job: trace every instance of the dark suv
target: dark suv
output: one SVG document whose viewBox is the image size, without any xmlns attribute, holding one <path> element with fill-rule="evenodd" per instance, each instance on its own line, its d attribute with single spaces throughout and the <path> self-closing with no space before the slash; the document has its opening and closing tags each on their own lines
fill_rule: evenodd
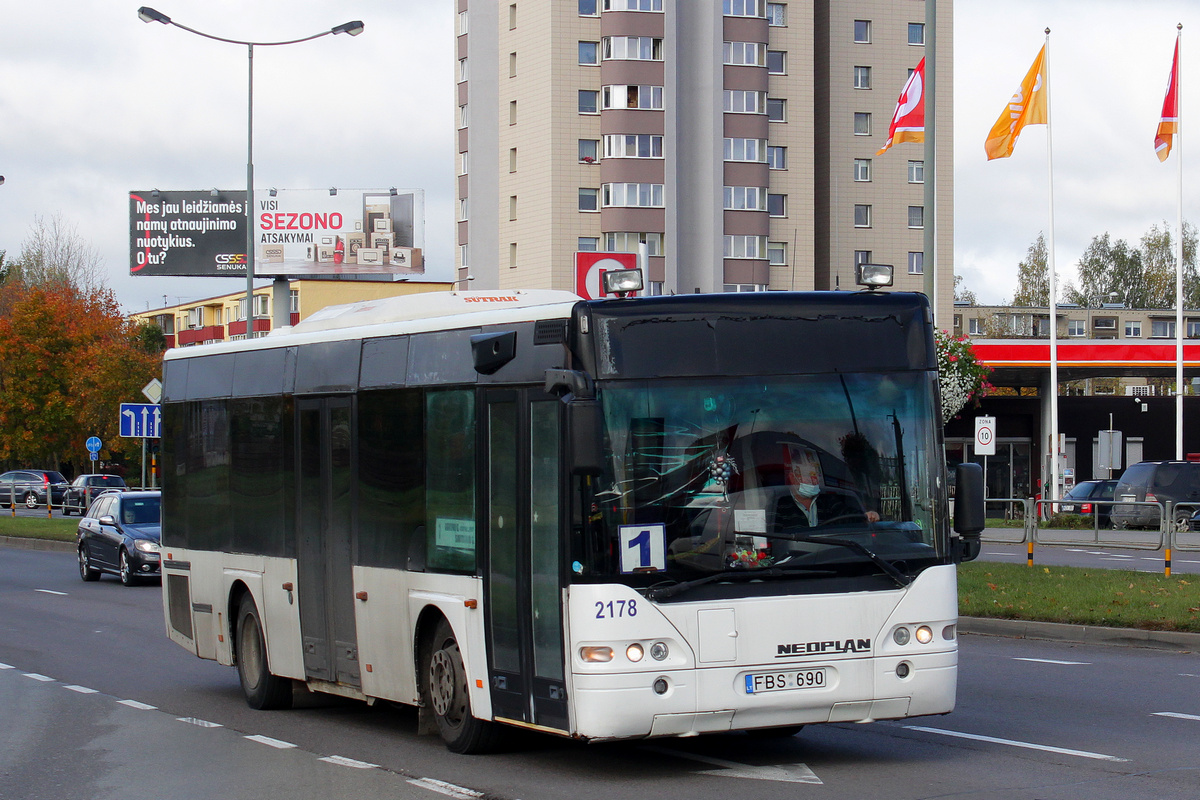
<svg viewBox="0 0 1200 800">
<path fill-rule="evenodd" d="M 0 504 L 7 506 L 12 502 L 23 503 L 30 510 L 46 504 L 46 488 L 49 484 L 52 505 L 61 505 L 64 491 L 69 483 L 59 472 L 40 470 L 14 470 L 0 474 Z"/>
<path fill-rule="evenodd" d="M 1146 461 L 1129 466 L 1119 479 L 1113 499 L 1118 503 L 1134 501 L 1141 502 L 1177 503 L 1197 504 L 1187 506 L 1174 513 L 1176 521 L 1188 521 L 1200 505 L 1200 462 L 1170 461 Z M 1112 507 L 1111 521 L 1114 528 L 1153 528 L 1159 526 L 1160 512 L 1154 506 L 1118 505 Z"/>
<path fill-rule="evenodd" d="M 92 500 L 103 491 L 108 490 L 124 491 L 128 488 L 124 479 L 117 475 L 99 474 L 84 474 L 76 477 L 65 491 L 62 500 L 62 512 L 64 516 L 77 512 L 82 516 L 86 511 Z"/>
</svg>

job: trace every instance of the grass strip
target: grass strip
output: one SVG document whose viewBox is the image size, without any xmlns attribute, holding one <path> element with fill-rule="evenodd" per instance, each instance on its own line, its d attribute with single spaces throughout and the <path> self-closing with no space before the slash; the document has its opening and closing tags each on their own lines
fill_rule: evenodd
<svg viewBox="0 0 1200 800">
<path fill-rule="evenodd" d="M 65 541 L 74 541 L 79 523 L 78 519 L 59 517 L 48 518 L 44 517 L 14 517 L 0 508 L 0 536 L 8 536 Z"/>
<path fill-rule="evenodd" d="M 1166 577 L 1154 574 L 1120 570 L 1039 566 L 977 561 L 960 565 L 958 577 L 960 615 L 969 616 L 1170 631 L 1200 632 L 1200 577 L 1192 575 Z"/>
</svg>

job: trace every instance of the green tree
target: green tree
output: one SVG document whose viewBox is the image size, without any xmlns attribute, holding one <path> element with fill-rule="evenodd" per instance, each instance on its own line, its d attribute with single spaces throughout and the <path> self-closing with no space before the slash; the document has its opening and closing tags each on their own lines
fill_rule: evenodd
<svg viewBox="0 0 1200 800">
<path fill-rule="evenodd" d="M 1029 246 L 1025 259 L 1018 264 L 1018 286 L 1011 305 L 1021 307 L 1049 307 L 1048 253 L 1044 235 L 1039 232 L 1036 241 Z"/>
<path fill-rule="evenodd" d="M 1170 227 L 1164 222 L 1161 230 L 1157 224 L 1153 224 L 1141 240 L 1141 255 L 1146 292 L 1141 304 L 1137 305 L 1127 302 L 1130 307 L 1167 309 L 1175 307 L 1177 277 L 1174 239 Z M 1197 233 L 1194 226 L 1185 221 L 1183 231 L 1183 283 L 1185 308 L 1195 308 L 1200 296 L 1200 278 L 1197 274 L 1196 260 Z"/>
<path fill-rule="evenodd" d="M 957 303 L 966 303 L 971 306 L 978 305 L 977 297 L 974 292 L 961 285 L 964 277 L 960 275 L 954 275 L 954 301 Z"/>
<path fill-rule="evenodd" d="M 1123 238 L 1112 242 L 1107 232 L 1094 238 L 1077 263 L 1079 286 L 1068 284 L 1064 291 L 1065 301 L 1084 307 L 1096 308 L 1107 302 L 1132 300 L 1137 301 L 1144 298 L 1145 290 L 1140 251 L 1131 247 Z"/>
<path fill-rule="evenodd" d="M 49 219 L 39 216 L 35 217 L 28 236 L 24 242 L 18 260 L 12 267 L 12 276 L 27 286 L 71 286 L 83 292 L 91 292 L 105 287 L 102 259 L 94 248 L 80 236 L 76 226 L 66 221 L 59 213 Z"/>
</svg>

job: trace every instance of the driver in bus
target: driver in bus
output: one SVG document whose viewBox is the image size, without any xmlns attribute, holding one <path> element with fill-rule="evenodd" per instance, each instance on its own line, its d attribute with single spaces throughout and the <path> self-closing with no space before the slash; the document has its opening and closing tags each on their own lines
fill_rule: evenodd
<svg viewBox="0 0 1200 800">
<path fill-rule="evenodd" d="M 775 510 L 775 526 L 780 530 L 809 527 L 830 523 L 876 522 L 880 519 L 878 512 L 864 509 L 862 502 L 856 494 L 846 491 L 834 490 L 825 483 L 819 456 L 813 449 L 796 443 L 784 443 L 786 464 L 785 478 L 788 491 L 779 497 Z"/>
</svg>

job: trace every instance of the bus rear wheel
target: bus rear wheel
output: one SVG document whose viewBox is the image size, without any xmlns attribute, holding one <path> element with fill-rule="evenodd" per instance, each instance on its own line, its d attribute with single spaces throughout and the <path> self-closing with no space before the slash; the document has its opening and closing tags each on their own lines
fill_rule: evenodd
<svg viewBox="0 0 1200 800">
<path fill-rule="evenodd" d="M 236 625 L 237 665 L 240 681 L 248 706 L 260 710 L 289 709 L 292 704 L 292 685 L 289 679 L 279 677 L 270 673 L 262 625 L 258 610 L 252 596 L 247 592 L 240 601 Z"/>
<path fill-rule="evenodd" d="M 488 752 L 494 747 L 497 737 L 497 726 L 493 723 L 478 719 L 472 715 L 466 675 L 460 650 L 451 628 L 445 620 L 441 620 L 436 627 L 433 640 L 428 648 L 425 667 L 425 701 L 433 712 L 440 735 L 449 750 L 462 754 L 475 754 Z"/>
</svg>

